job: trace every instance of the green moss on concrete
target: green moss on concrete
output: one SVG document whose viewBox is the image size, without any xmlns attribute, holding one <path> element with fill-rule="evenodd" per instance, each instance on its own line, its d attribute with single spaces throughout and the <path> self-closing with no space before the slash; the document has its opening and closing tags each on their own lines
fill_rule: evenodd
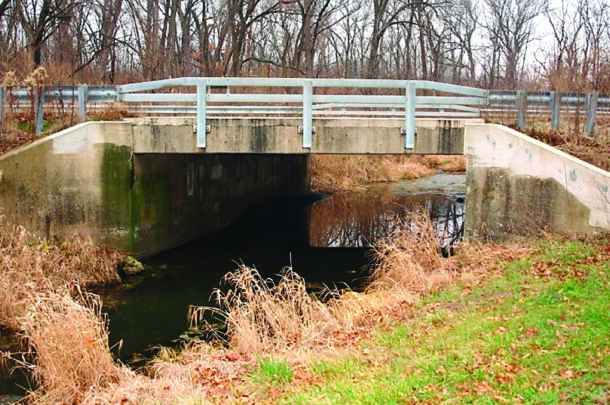
<svg viewBox="0 0 610 405">
<path fill-rule="evenodd" d="M 132 163 L 132 154 L 130 146 L 120 146 L 112 144 L 102 144 L 103 152 L 101 172 L 101 194 L 102 200 L 101 215 L 102 213 L 101 222 L 102 226 L 107 229 L 117 229 L 122 233 L 129 232 L 129 237 L 123 239 L 122 245 L 129 251 L 133 245 L 132 204 L 132 180 L 133 176 Z"/>
</svg>

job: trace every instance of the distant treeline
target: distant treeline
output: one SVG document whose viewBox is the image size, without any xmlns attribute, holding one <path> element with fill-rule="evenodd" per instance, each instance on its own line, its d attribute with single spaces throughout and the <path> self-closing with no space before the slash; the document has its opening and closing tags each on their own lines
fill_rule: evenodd
<svg viewBox="0 0 610 405">
<path fill-rule="evenodd" d="M 606 0 L 581 0 L 573 4 L 568 0 L 172 0 L 0 0 L 0 79 L 11 70 L 20 81 L 38 66 L 45 66 L 51 83 L 118 83 L 183 76 L 243 76 L 381 78 L 423 79 L 474 85 L 487 88 L 527 88 L 565 91 L 588 90 L 610 92 L 610 7 Z M 543 48 L 538 45 L 543 34 L 547 36 Z M 548 26 L 546 34 L 540 26 Z"/>
</svg>

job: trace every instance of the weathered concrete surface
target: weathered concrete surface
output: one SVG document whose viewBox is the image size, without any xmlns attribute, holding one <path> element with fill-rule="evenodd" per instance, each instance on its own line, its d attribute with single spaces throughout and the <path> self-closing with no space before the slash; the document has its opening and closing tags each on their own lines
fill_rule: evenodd
<svg viewBox="0 0 610 405">
<path fill-rule="evenodd" d="M 0 212 L 11 220 L 48 237 L 66 238 L 75 232 L 91 236 L 95 241 L 111 245 L 140 257 L 149 255 L 180 244 L 226 225 L 244 209 L 251 205 L 272 199 L 304 193 L 309 189 L 309 160 L 307 155 L 232 155 L 136 154 L 133 149 L 138 136 L 132 125 L 125 123 L 99 123 L 91 122 L 80 125 L 46 138 L 0 158 Z"/>
<path fill-rule="evenodd" d="M 534 233 L 543 229 L 551 231 L 589 233 L 610 229 L 610 173 L 593 166 L 511 129 L 498 125 L 483 124 L 467 126 L 465 133 L 465 154 L 468 158 L 465 232 L 468 237 L 502 240 L 518 234 Z"/>
<path fill-rule="evenodd" d="M 140 118 L 128 120 L 134 124 L 134 150 L 138 153 L 276 153 L 299 154 L 315 153 L 320 154 L 401 154 L 405 152 L 419 154 L 463 154 L 463 144 L 464 126 L 469 123 L 482 122 L 481 120 L 418 120 L 415 147 L 412 151 L 405 151 L 405 137 L 400 131 L 404 124 L 403 120 L 371 119 L 314 119 L 314 131 L 311 149 L 303 149 L 302 144 L 302 135 L 298 133 L 298 127 L 303 123 L 298 119 L 270 118 L 253 119 L 227 118 L 206 120 L 211 129 L 207 136 L 207 144 L 205 149 L 198 149 L 196 145 L 196 135 L 193 130 L 194 119 L 190 118 L 173 118 Z"/>
<path fill-rule="evenodd" d="M 132 193 L 132 251 L 145 256 L 179 245 L 228 225 L 237 215 L 250 206 L 275 199 L 307 193 L 309 189 L 309 157 L 305 155 L 269 154 L 262 155 L 142 154 L 135 154 L 134 159 Z"/>
<path fill-rule="evenodd" d="M 102 185 L 114 182 L 119 176 L 119 172 L 103 172 L 104 160 L 116 150 L 129 149 L 131 135 L 128 127 L 121 124 L 87 124 L 80 125 L 38 141 L 26 147 L 3 156 L 0 160 L 0 212 L 11 220 L 33 231 L 39 231 L 48 237 L 66 237 L 76 232 L 89 235 L 94 239 L 115 245 L 127 231 L 122 228 L 106 229 L 105 223 L 108 211 L 113 209 L 111 198 L 105 197 Z M 122 166 L 130 166 L 130 154 L 126 154 L 122 162 Z M 105 206 L 102 202 L 104 198 L 112 204 Z"/>
</svg>

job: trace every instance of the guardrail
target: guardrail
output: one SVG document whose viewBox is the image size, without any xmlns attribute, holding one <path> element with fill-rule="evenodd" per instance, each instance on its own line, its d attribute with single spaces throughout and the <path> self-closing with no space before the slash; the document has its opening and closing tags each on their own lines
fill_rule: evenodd
<svg viewBox="0 0 610 405">
<path fill-rule="evenodd" d="M 550 128 L 555 130 L 559 129 L 561 114 L 570 112 L 580 114 L 584 112 L 585 119 L 584 132 L 589 138 L 593 136 L 595 123 L 598 115 L 610 116 L 610 95 L 601 95 L 596 92 L 582 93 L 537 92 L 515 91 L 506 91 L 494 90 L 489 93 L 489 103 L 484 112 L 491 115 L 500 112 L 507 112 L 515 114 L 517 127 L 523 131 L 526 127 L 526 122 L 528 114 L 541 113 L 551 114 Z"/>
<path fill-rule="evenodd" d="M 425 81 L 337 79 L 247 78 L 178 78 L 116 86 L 79 86 L 45 87 L 40 96 L 34 92 L 19 88 L 10 89 L 10 103 L 19 106 L 30 106 L 34 102 L 37 121 L 37 132 L 42 130 L 43 106 L 54 102 L 78 104 L 80 120 L 85 120 L 88 106 L 117 102 L 124 103 L 134 111 L 141 113 L 166 114 L 196 114 L 197 145 L 204 149 L 206 144 L 207 119 L 221 117 L 297 117 L 303 119 L 299 131 L 303 136 L 303 148 L 310 148 L 314 131 L 313 118 L 361 118 L 376 119 L 399 118 L 404 119 L 405 149 L 414 148 L 415 119 L 420 117 L 457 118 L 480 117 L 478 106 L 486 105 L 487 92 L 482 89 Z M 0 96 L 0 110 L 4 99 Z"/>
<path fill-rule="evenodd" d="M 299 130 L 303 135 L 303 148 L 310 148 L 314 130 L 313 119 L 331 118 L 404 119 L 405 149 L 414 148 L 415 118 L 453 119 L 479 117 L 482 111 L 489 115 L 504 112 L 515 114 L 518 127 L 524 131 L 528 113 L 544 111 L 551 114 L 551 128 L 558 129 L 562 112 L 584 109 L 586 114 L 585 133 L 592 137 L 597 114 L 610 114 L 610 97 L 593 93 L 566 93 L 483 90 L 475 88 L 427 81 L 339 79 L 263 78 L 192 78 L 171 79 L 114 86 L 45 86 L 40 93 L 20 87 L 5 89 L 0 85 L 0 125 L 7 105 L 16 110 L 34 107 L 37 133 L 43 129 L 43 107 L 57 105 L 78 108 L 79 121 L 85 121 L 88 110 L 105 108 L 112 103 L 122 103 L 129 112 L 147 115 L 197 115 L 197 145 L 204 148 L 206 143 L 207 119 L 229 117 L 282 117 L 303 119 Z"/>
</svg>

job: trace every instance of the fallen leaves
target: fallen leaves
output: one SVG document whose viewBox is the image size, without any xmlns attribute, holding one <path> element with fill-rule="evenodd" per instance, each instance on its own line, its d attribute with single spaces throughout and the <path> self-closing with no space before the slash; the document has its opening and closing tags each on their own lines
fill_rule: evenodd
<svg viewBox="0 0 610 405">
<path fill-rule="evenodd" d="M 526 337 L 530 338 L 538 336 L 538 328 L 536 327 L 534 328 L 526 329 L 525 331 L 525 335 Z"/>
</svg>

